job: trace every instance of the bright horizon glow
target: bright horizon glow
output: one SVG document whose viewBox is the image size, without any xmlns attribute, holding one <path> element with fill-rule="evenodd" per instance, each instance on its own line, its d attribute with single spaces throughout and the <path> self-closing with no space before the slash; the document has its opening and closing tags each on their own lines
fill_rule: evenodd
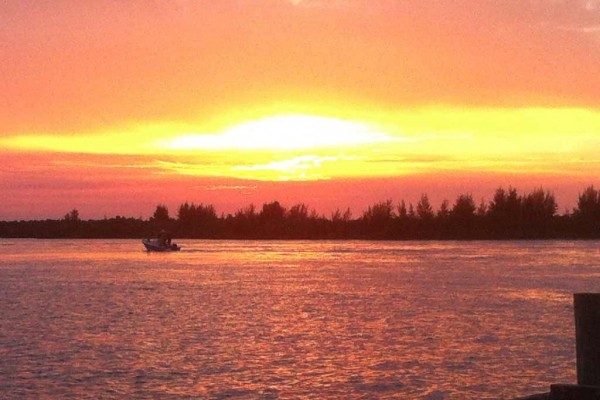
<svg viewBox="0 0 600 400">
<path fill-rule="evenodd" d="M 366 145 L 381 143 L 405 141 L 408 139 L 397 137 L 393 137 L 363 123 L 352 122 L 334 118 L 309 115 L 279 115 L 252 121 L 242 122 L 217 134 L 184 134 L 173 139 L 168 139 L 158 143 L 157 147 L 167 150 L 247 150 L 268 151 L 266 150 L 296 151 L 309 149 Z"/>
<path fill-rule="evenodd" d="M 440 105 L 366 114 L 356 113 L 360 118 L 360 122 L 341 117 L 293 114 L 273 114 L 245 120 L 245 115 L 225 116 L 214 126 L 202 123 L 158 122 L 140 123 L 77 135 L 56 133 L 23 134 L 0 137 L 0 145 L 7 150 L 28 152 L 45 151 L 62 153 L 103 154 L 175 154 L 198 151 L 218 152 L 223 151 L 246 152 L 276 151 L 282 153 L 318 149 L 353 147 L 371 149 L 378 146 L 384 149 L 418 149 L 418 153 L 439 154 L 457 153 L 474 155 L 481 154 L 510 155 L 589 150 L 600 143 L 600 111 L 580 108 L 496 108 L 474 107 L 464 108 Z"/>
<path fill-rule="evenodd" d="M 225 117 L 207 133 L 186 134 L 181 132 L 208 131 L 209 125 L 167 123 L 140 125 L 104 133 L 62 136 L 50 135 L 20 136 L 0 140 L 5 148 L 21 151 L 43 151 L 60 153 L 137 155 L 145 157 L 144 164 L 137 164 L 137 168 L 157 169 L 165 174 L 205 177 L 215 176 L 264 181 L 299 181 L 400 176 L 428 173 L 446 173 L 450 171 L 555 175 L 565 173 L 573 175 L 600 173 L 599 160 L 595 149 L 600 148 L 600 113 L 592 110 L 535 108 L 521 109 L 465 109 L 429 107 L 360 118 L 362 122 L 340 118 L 301 114 L 284 114 L 267 116 L 225 124 Z M 156 161 L 149 162 L 147 157 L 152 157 Z"/>
</svg>

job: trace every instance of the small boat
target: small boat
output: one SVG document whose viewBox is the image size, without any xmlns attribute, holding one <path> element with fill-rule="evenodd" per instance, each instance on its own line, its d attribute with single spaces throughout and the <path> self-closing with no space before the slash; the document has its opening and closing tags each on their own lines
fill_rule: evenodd
<svg viewBox="0 0 600 400">
<path fill-rule="evenodd" d="M 167 252 L 178 251 L 182 248 L 175 243 L 171 243 L 170 240 L 165 241 L 164 239 L 156 238 L 149 238 L 145 239 L 142 239 L 142 242 L 148 252 Z"/>
</svg>

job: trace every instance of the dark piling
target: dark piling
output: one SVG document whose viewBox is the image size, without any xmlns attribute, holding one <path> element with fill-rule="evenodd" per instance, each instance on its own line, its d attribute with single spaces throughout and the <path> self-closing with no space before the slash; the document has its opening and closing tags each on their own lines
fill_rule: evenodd
<svg viewBox="0 0 600 400">
<path fill-rule="evenodd" d="M 593 386 L 600 386 L 600 293 L 578 293 L 574 295 L 574 305 L 576 336 L 577 374 L 578 385 Z"/>
<path fill-rule="evenodd" d="M 551 384 L 550 393 L 537 395 L 521 398 L 521 400 L 600 400 L 600 293 L 575 293 L 574 298 L 574 306 L 576 337 L 577 379 L 577 384 Z"/>
</svg>

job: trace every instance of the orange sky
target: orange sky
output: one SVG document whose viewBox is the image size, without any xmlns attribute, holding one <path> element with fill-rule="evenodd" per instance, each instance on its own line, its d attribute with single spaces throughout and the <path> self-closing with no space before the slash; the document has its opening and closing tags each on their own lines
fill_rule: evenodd
<svg viewBox="0 0 600 400">
<path fill-rule="evenodd" d="M 221 213 L 276 199 L 289 205 L 302 201 L 325 213 L 350 206 L 357 217 L 370 203 L 386 199 L 414 201 L 426 191 L 435 204 L 464 192 L 489 199 L 496 187 L 514 185 L 524 193 L 540 185 L 555 192 L 562 210 L 573 206 L 579 190 L 600 182 L 600 0 L 461 0 L 445 1 L 353 0 L 251 0 L 55 1 L 20 0 L 0 5 L 0 162 L 1 219 L 56 218 L 76 207 L 83 218 L 123 215 L 148 217 L 157 203 L 167 203 L 173 213 L 182 201 L 213 203 Z"/>
</svg>

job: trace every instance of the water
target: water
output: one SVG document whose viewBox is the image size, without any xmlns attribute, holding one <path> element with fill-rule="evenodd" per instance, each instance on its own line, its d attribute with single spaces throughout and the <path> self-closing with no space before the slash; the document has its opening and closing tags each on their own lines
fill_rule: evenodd
<svg viewBox="0 0 600 400">
<path fill-rule="evenodd" d="M 576 382 L 572 292 L 600 292 L 600 241 L 482 242 L 297 242 L 181 241 L 181 253 L 146 254 L 138 240 L 84 241 L 0 240 L 0 399 L 374 399 L 505 399 L 549 390 L 549 384 Z"/>
</svg>

